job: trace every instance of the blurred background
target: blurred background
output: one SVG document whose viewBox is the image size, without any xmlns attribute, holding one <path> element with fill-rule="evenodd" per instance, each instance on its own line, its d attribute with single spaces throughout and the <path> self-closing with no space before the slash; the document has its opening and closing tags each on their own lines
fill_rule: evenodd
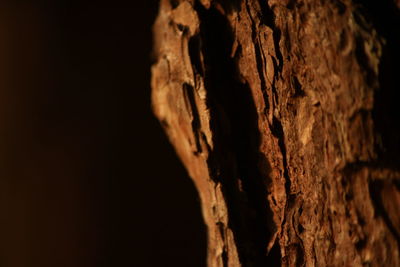
<svg viewBox="0 0 400 267">
<path fill-rule="evenodd" d="M 123 266 L 204 266 L 206 254 L 205 228 L 202 220 L 197 192 L 152 114 L 150 107 L 150 78 L 151 26 L 157 12 L 157 1 L 100 1 L 71 0 L 55 1 L 27 1 L 7 0 L 0 3 L 0 261 L 0 267 L 56 266 L 60 267 Z"/>
</svg>

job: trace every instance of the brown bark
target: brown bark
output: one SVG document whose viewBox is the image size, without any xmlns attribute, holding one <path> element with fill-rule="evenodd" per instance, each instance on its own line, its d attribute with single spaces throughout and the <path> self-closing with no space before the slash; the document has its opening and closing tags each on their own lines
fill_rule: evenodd
<svg viewBox="0 0 400 267">
<path fill-rule="evenodd" d="M 398 112 L 396 106 L 399 85 L 395 65 L 399 60 L 399 11 L 395 1 L 363 1 L 364 6 L 352 0 L 230 0 L 186 0 L 174 1 L 162 0 L 158 17 L 154 27 L 156 61 L 152 69 L 152 99 L 154 110 L 198 189 L 202 202 L 203 217 L 208 227 L 208 266 L 400 266 L 400 206 L 399 135 Z"/>
</svg>

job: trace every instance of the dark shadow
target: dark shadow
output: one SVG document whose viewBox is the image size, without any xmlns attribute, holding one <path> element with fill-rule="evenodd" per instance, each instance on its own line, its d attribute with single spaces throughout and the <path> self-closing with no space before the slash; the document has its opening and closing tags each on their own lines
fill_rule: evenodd
<svg viewBox="0 0 400 267">
<path fill-rule="evenodd" d="M 370 0 L 366 1 L 358 1 L 362 11 L 367 14 L 367 19 L 377 30 L 378 34 L 385 38 L 385 43 L 383 48 L 381 61 L 379 67 L 379 83 L 380 85 L 375 94 L 375 99 L 373 115 L 377 133 L 379 137 L 377 141 L 380 161 L 388 167 L 395 169 L 399 169 L 400 163 L 399 150 L 400 152 L 400 111 L 399 107 L 400 91 L 400 70 L 397 65 L 400 61 L 400 26 L 400 11 L 395 5 L 395 1 L 377 1 Z"/>
<path fill-rule="evenodd" d="M 151 27 L 156 15 L 158 1 L 130 1 L 126 0 L 108 1 L 65 0 L 51 1 L 10 1 L 3 1 L 7 12 L 3 12 L 0 29 L 6 28 L 11 37 L 1 39 L 11 43 L 6 47 L 0 46 L 10 58 L 6 70 L 1 69 L 12 81 L 8 87 L 2 85 L 0 89 L 2 103 L 1 108 L 1 144 L 6 167 L 1 163 L 0 195 L 2 219 L 0 250 L 0 266 L 80 267 L 177 266 L 206 266 L 206 230 L 202 219 L 198 194 L 150 109 L 150 75 Z"/>
<path fill-rule="evenodd" d="M 380 216 L 382 217 L 393 236 L 396 240 L 399 246 L 400 244 L 400 234 L 396 229 L 396 225 L 393 225 L 393 223 L 388 214 L 384 206 L 382 201 L 382 197 L 381 197 L 384 192 L 385 182 L 390 183 L 390 186 L 392 186 L 391 181 L 377 180 L 373 180 L 375 181 L 371 181 L 369 185 L 369 189 L 370 195 L 374 205 L 376 216 Z"/>
<path fill-rule="evenodd" d="M 201 26 L 201 42 L 205 65 L 205 85 L 208 95 L 208 104 L 211 114 L 215 147 L 208 164 L 213 167 L 213 176 L 217 183 L 221 183 L 228 208 L 230 226 L 234 233 L 239 252 L 240 260 L 244 266 L 264 266 L 267 262 L 267 244 L 272 234 L 272 216 L 267 199 L 267 177 L 260 172 L 261 166 L 269 170 L 270 166 L 265 166 L 266 162 L 262 162 L 259 154 L 260 138 L 258 127 L 258 116 L 255 104 L 249 86 L 239 81 L 235 59 L 230 56 L 233 41 L 232 30 L 225 18 L 217 9 L 211 8 L 207 10 L 198 4 L 196 8 L 200 16 Z"/>
</svg>

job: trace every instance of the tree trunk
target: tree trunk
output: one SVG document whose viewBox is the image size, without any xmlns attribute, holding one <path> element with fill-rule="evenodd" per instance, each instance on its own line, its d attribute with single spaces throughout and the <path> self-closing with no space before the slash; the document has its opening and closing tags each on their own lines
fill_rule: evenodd
<svg viewBox="0 0 400 267">
<path fill-rule="evenodd" d="M 155 46 L 154 52 L 155 60 L 152 70 L 153 108 L 198 189 L 202 202 L 203 216 L 208 228 L 208 266 L 400 266 L 399 246 L 400 236 L 400 140 L 399 109 L 395 106 L 399 100 L 399 75 L 400 28 L 399 1 L 312 0 L 161 0 L 159 15 L 154 26 Z"/>
</svg>

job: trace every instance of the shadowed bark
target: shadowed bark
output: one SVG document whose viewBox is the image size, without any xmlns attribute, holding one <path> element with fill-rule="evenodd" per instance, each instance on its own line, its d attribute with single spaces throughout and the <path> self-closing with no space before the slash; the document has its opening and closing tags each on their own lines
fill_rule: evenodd
<svg viewBox="0 0 400 267">
<path fill-rule="evenodd" d="M 208 266 L 400 266 L 399 244 L 400 240 L 400 131 L 398 103 L 400 86 L 398 76 L 400 25 L 399 4 L 394 1 L 308 0 L 237 0 L 233 1 L 189 0 L 174 1 L 162 0 L 158 17 L 154 26 L 154 52 L 155 62 L 152 69 L 152 100 L 154 111 L 199 190 L 202 202 L 203 216 L 208 228 Z"/>
</svg>

